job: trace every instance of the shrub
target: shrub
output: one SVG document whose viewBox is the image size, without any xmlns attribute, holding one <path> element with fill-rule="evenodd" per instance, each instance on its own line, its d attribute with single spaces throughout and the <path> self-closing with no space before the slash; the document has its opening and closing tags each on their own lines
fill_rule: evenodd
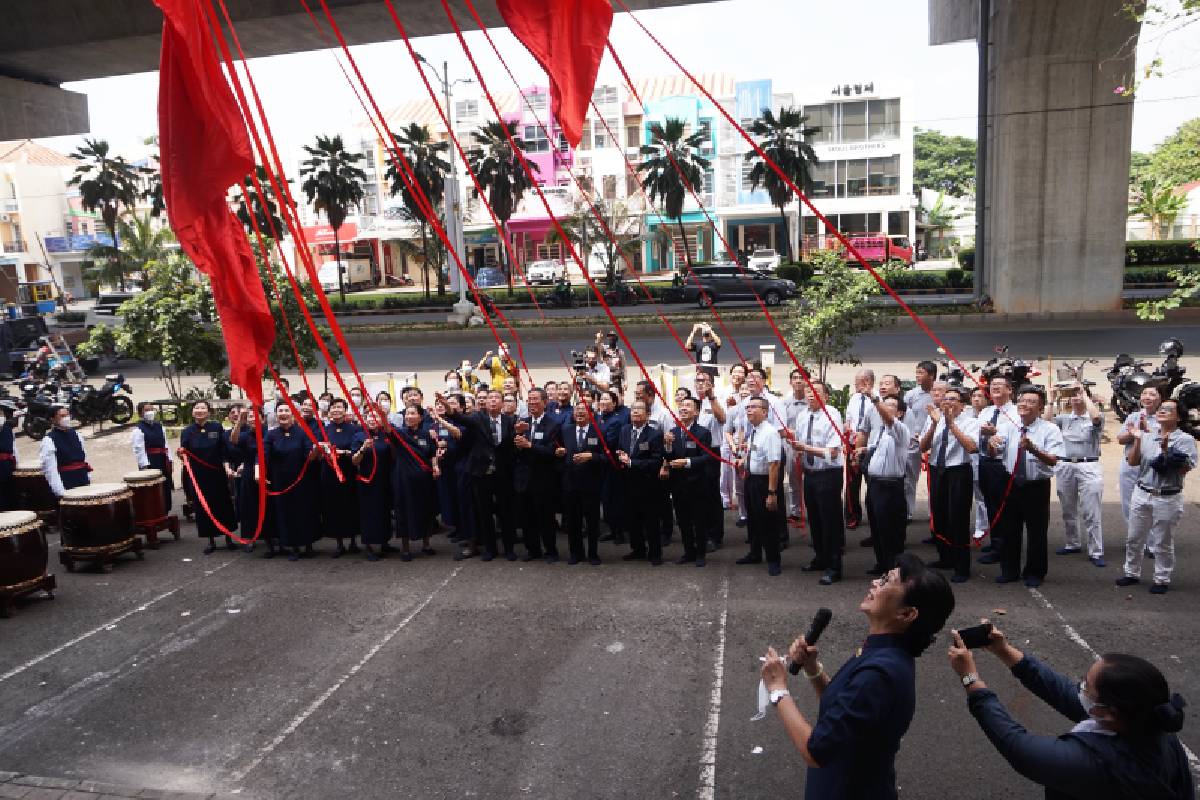
<svg viewBox="0 0 1200 800">
<path fill-rule="evenodd" d="M 1200 267 L 1181 265 L 1167 265 L 1163 266 L 1132 267 L 1125 269 L 1124 282 L 1132 284 L 1145 283 L 1175 283 L 1170 274 L 1173 270 L 1181 270 L 1190 272 L 1200 270 Z"/>
<path fill-rule="evenodd" d="M 945 276 L 946 284 L 952 288 L 961 288 L 969 285 L 966 278 L 967 273 L 963 269 L 952 268 L 947 270 Z"/>
<path fill-rule="evenodd" d="M 957 258 L 958 263 L 963 270 L 968 271 L 973 271 L 974 265 L 975 250 L 974 246 L 962 248 L 958 253 Z"/>
<path fill-rule="evenodd" d="M 813 278 L 814 270 L 810 264 L 799 262 L 781 264 L 777 270 L 777 277 L 781 279 L 790 280 L 794 282 L 798 285 L 803 285 Z"/>
<path fill-rule="evenodd" d="M 1200 263 L 1200 251 L 1197 247 L 1197 242 L 1189 239 L 1175 240 L 1143 241 L 1126 242 L 1126 266 L 1149 266 L 1191 264 Z"/>
</svg>

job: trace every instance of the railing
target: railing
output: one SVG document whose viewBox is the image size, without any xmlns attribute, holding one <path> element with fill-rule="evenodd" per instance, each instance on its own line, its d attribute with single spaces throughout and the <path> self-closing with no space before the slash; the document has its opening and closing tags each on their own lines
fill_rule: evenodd
<svg viewBox="0 0 1200 800">
<path fill-rule="evenodd" d="M 0 252 L 9 253 L 21 253 L 28 252 L 25 240 L 15 240 L 0 243 Z"/>
</svg>

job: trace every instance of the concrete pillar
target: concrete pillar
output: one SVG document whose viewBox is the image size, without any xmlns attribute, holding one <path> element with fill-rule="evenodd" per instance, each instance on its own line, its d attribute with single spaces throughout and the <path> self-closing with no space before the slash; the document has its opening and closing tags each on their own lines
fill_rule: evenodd
<svg viewBox="0 0 1200 800">
<path fill-rule="evenodd" d="M 61 89 L 56 87 L 16 79 L 0 75 L 0 132 L 0 140 L 15 140 L 87 133 L 90 128 L 86 95 Z"/>
<path fill-rule="evenodd" d="M 1125 0 L 996 0 L 992 3 L 988 173 L 985 207 L 987 225 L 984 267 L 985 285 L 998 312 L 1029 312 L 1120 309 L 1133 107 L 1131 100 L 1112 92 L 1132 76 L 1139 25 L 1122 11 Z"/>
</svg>

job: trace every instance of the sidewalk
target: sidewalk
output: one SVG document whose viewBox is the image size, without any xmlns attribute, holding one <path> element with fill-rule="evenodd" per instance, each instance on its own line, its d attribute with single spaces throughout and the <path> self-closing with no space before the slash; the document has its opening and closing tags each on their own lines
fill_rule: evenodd
<svg viewBox="0 0 1200 800">
<path fill-rule="evenodd" d="M 245 800 L 250 796 L 242 794 L 233 795 L 185 792 L 121 786 L 89 780 L 77 780 L 30 776 L 19 773 L 0 771 L 0 798 L 17 798 L 23 800 L 115 800 L 119 798 L 140 798 L 144 800 L 236 800 Z"/>
</svg>

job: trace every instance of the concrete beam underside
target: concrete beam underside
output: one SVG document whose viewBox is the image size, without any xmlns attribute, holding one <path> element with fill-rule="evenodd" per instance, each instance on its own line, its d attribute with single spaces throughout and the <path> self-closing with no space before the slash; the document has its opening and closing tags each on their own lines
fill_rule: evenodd
<svg viewBox="0 0 1200 800">
<path fill-rule="evenodd" d="M 51 86 L 0 76 L 0 141 L 75 134 L 89 130 L 88 104 L 86 95 Z"/>
</svg>

